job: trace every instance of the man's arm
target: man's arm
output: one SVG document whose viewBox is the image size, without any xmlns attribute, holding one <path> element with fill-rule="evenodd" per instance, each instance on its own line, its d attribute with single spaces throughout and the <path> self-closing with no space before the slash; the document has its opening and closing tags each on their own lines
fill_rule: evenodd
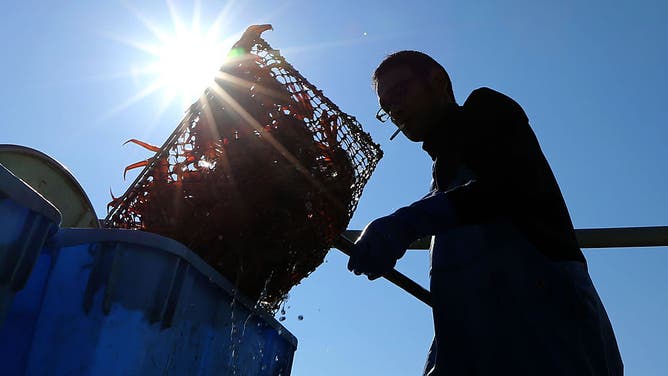
<svg viewBox="0 0 668 376">
<path fill-rule="evenodd" d="M 357 274 L 365 274 L 371 279 L 378 278 L 393 268 L 397 260 L 405 254 L 407 248 L 416 239 L 444 231 L 457 225 L 458 219 L 455 207 L 448 196 L 449 192 L 435 191 L 422 199 L 387 216 L 376 219 L 367 225 L 357 241 L 355 249 L 348 264 L 348 269 Z"/>
<path fill-rule="evenodd" d="M 525 114 L 521 107 L 511 98 L 487 88 L 483 88 L 475 91 L 470 95 L 463 107 L 471 126 L 462 129 L 463 152 L 467 163 L 478 176 L 480 184 L 475 186 L 479 194 L 467 194 L 463 190 L 458 197 L 451 197 L 458 212 L 471 216 L 466 221 L 485 220 L 485 215 L 496 214 L 510 217 L 524 235 L 548 257 L 561 260 L 585 260 L 578 247 L 569 213 L 556 180 Z"/>
</svg>

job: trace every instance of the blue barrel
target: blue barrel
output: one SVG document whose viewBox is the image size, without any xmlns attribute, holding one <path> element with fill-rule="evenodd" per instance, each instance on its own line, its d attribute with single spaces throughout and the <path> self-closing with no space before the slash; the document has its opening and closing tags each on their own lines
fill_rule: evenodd
<svg viewBox="0 0 668 376">
<path fill-rule="evenodd" d="M 0 333 L 0 363 L 5 374 L 31 375 L 289 375 L 298 340 L 269 314 L 254 307 L 255 303 L 235 293 L 232 284 L 183 245 L 169 238 L 139 231 L 114 229 L 61 229 L 46 245 L 27 285 L 17 296 L 6 322 Z M 10 318 L 22 318 L 15 322 Z"/>
<path fill-rule="evenodd" d="M 0 164 L 0 326 L 2 326 L 8 312 L 13 303 L 16 292 L 23 289 L 36 263 L 43 245 L 48 236 L 56 232 L 61 220 L 60 212 L 38 193 Z"/>
</svg>

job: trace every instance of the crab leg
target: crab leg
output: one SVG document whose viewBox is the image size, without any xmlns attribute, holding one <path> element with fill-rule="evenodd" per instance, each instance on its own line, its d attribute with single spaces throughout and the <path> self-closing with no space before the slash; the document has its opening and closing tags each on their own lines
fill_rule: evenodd
<svg viewBox="0 0 668 376">
<path fill-rule="evenodd" d="M 130 170 L 135 169 L 140 167 L 144 167 L 148 165 L 153 159 L 154 158 L 149 158 L 149 159 L 142 161 L 134 163 L 126 167 L 124 170 L 123 177 L 125 181 L 126 175 L 126 173 Z"/>
<path fill-rule="evenodd" d="M 124 145 L 131 142 L 136 144 L 146 149 L 151 151 L 156 152 L 160 151 L 160 147 L 153 145 L 147 143 L 136 139 L 131 139 L 127 141 L 122 144 Z"/>
</svg>

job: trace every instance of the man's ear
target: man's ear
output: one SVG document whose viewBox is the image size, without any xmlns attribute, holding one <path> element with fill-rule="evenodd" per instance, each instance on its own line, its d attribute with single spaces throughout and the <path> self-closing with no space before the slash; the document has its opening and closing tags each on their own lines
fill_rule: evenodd
<svg viewBox="0 0 668 376">
<path fill-rule="evenodd" d="M 448 88 L 449 87 L 448 82 L 448 78 L 444 75 L 442 71 L 434 68 L 430 72 L 428 78 L 430 86 L 433 91 L 446 96 L 450 96 Z"/>
</svg>

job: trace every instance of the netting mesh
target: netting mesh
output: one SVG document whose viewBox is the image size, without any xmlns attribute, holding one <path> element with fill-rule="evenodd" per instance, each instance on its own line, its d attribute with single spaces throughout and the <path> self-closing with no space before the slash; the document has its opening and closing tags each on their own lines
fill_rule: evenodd
<svg viewBox="0 0 668 376">
<path fill-rule="evenodd" d="M 124 195 L 114 201 L 105 222 L 107 227 L 138 229 L 165 235 L 181 242 L 193 250 L 235 284 L 246 296 L 257 300 L 265 309 L 276 310 L 290 289 L 322 263 L 327 251 L 338 235 L 344 231 L 356 207 L 364 186 L 382 155 L 381 150 L 362 129 L 356 119 L 344 113 L 309 82 L 258 34 L 238 57 L 230 57 L 220 71 L 213 89 L 207 89 L 199 101 L 193 104 L 182 121 L 170 137 L 156 153 Z"/>
</svg>

